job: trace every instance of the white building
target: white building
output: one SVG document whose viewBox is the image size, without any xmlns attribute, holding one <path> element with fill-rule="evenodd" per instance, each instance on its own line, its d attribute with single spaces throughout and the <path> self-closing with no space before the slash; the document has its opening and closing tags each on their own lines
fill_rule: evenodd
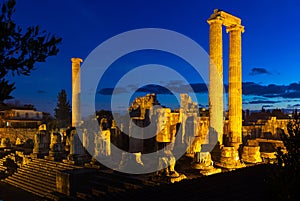
<svg viewBox="0 0 300 201">
<path fill-rule="evenodd" d="M 0 127 L 4 127 L 21 128 L 36 128 L 42 123 L 43 113 L 39 111 L 37 111 L 33 109 L 8 109 L 10 110 L 6 110 L 0 111 Z"/>
</svg>

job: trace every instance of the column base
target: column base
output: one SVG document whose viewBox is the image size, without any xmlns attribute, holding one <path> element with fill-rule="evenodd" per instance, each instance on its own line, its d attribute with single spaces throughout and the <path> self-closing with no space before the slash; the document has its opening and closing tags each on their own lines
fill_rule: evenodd
<svg viewBox="0 0 300 201">
<path fill-rule="evenodd" d="M 254 164 L 259 163 L 263 162 L 262 161 L 262 159 L 260 153 L 260 147 L 258 146 L 244 146 L 242 150 L 242 158 L 243 162 L 248 163 Z"/>
<path fill-rule="evenodd" d="M 170 175 L 167 175 L 163 173 L 162 174 L 162 170 L 158 172 L 157 173 L 156 175 L 152 177 L 152 181 L 159 183 L 163 182 L 164 183 L 173 183 L 181 181 L 185 179 L 187 179 L 186 175 L 185 175 L 181 173 L 176 173 L 179 175 L 175 177 L 171 177 Z"/>
<path fill-rule="evenodd" d="M 182 181 L 183 179 L 187 179 L 187 177 L 183 174 L 179 174 L 179 176 L 177 177 L 170 177 L 170 182 L 173 183 Z"/>
<path fill-rule="evenodd" d="M 144 165 L 141 159 L 141 153 L 134 153 L 135 156 L 134 157 L 130 157 L 133 155 L 126 153 L 128 152 L 123 152 L 122 154 L 122 158 L 119 165 L 119 169 L 125 171 L 128 169 L 129 170 L 136 169 L 134 168 L 139 168 Z"/>
<path fill-rule="evenodd" d="M 240 160 L 238 151 L 235 147 L 229 146 L 231 147 L 225 147 L 225 146 L 221 148 L 221 154 L 220 161 L 216 162 L 215 161 L 215 165 L 222 168 L 231 170 L 245 167 L 247 166 L 242 162 Z"/>
<path fill-rule="evenodd" d="M 199 169 L 201 174 L 206 176 L 222 172 L 220 168 L 215 168 L 213 165 L 213 161 L 211 159 L 211 154 L 208 152 L 199 152 L 201 153 L 197 154 L 199 157 L 198 161 L 195 162 L 193 166 L 194 169 Z"/>
</svg>

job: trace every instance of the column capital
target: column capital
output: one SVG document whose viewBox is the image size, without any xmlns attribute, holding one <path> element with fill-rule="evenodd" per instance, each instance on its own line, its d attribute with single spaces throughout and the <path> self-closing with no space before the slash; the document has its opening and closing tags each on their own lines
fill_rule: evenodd
<svg viewBox="0 0 300 201">
<path fill-rule="evenodd" d="M 245 30 L 244 31 L 244 26 L 236 24 L 234 25 L 232 25 L 228 27 L 226 27 L 226 32 L 228 33 L 229 32 L 230 33 L 232 31 L 240 31 L 242 34 Z"/>
<path fill-rule="evenodd" d="M 223 23 L 223 18 L 219 16 L 213 18 L 209 18 L 207 21 L 207 23 L 210 25 L 215 23 L 220 24 L 222 25 Z"/>
<path fill-rule="evenodd" d="M 72 63 L 80 63 L 84 61 L 80 58 L 71 58 Z"/>
</svg>

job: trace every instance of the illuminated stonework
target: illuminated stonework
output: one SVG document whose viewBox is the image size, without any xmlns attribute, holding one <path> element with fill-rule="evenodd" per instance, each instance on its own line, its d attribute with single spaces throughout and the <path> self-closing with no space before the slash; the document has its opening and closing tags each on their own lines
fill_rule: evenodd
<svg viewBox="0 0 300 201">
<path fill-rule="evenodd" d="M 234 16 L 223 11 L 216 9 L 207 22 L 210 24 L 210 74 L 209 95 L 210 117 L 210 130 L 215 132 L 218 137 L 218 141 L 223 145 L 223 127 L 224 123 L 223 94 L 223 67 L 222 44 L 222 25 L 226 26 L 226 31 L 229 32 L 229 92 L 228 90 L 229 98 L 229 146 L 233 146 L 237 148 L 242 142 L 242 76 L 241 69 L 242 65 L 241 62 L 241 33 L 244 32 L 244 28 L 241 24 L 241 20 Z"/>
<path fill-rule="evenodd" d="M 233 25 L 227 28 L 227 32 L 229 32 L 229 42 L 230 46 L 229 51 L 229 87 L 228 91 L 229 99 L 229 145 L 238 148 L 241 143 L 242 145 L 242 75 L 241 52 L 241 34 L 244 30 L 244 27 L 240 25 Z"/>
<path fill-rule="evenodd" d="M 80 106 L 80 90 L 81 92 L 80 85 L 80 64 L 83 60 L 79 58 L 73 58 L 71 59 L 72 63 L 72 126 L 75 127 L 77 126 L 81 119 L 80 111 L 81 113 Z"/>
<path fill-rule="evenodd" d="M 239 161 L 238 149 L 242 142 L 242 75 L 241 66 L 242 68 L 241 59 L 241 33 L 244 32 L 244 28 L 241 24 L 241 20 L 238 18 L 226 12 L 216 9 L 207 22 L 209 23 L 210 27 L 210 72 L 209 77 L 210 81 L 209 88 L 210 125 L 209 132 L 210 135 L 209 144 L 213 144 L 216 137 L 220 145 L 220 152 L 216 155 L 220 155 L 220 159 L 217 159 L 218 166 L 229 168 L 233 168 L 244 167 Z M 229 31 L 229 88 L 228 90 L 229 102 L 228 106 L 229 110 L 228 143 L 223 146 L 224 117 L 223 92 L 223 71 L 222 38 L 222 28 L 223 24 L 226 28 L 227 34 Z"/>
<path fill-rule="evenodd" d="M 222 141 L 223 135 L 223 123 L 224 119 L 223 115 L 224 111 L 223 106 L 223 67 L 222 44 L 222 21 L 220 17 L 216 17 L 216 18 L 207 20 L 210 25 L 210 63 L 209 82 L 210 80 L 209 87 L 209 101 L 210 123 L 210 131 L 215 133 L 218 137 L 218 141 L 222 144 L 223 140 Z"/>
<path fill-rule="evenodd" d="M 244 146 L 243 149 L 242 154 L 242 158 L 244 162 L 251 163 L 258 163 L 262 162 L 261 154 L 260 151 L 260 147 L 258 146 Z"/>
</svg>

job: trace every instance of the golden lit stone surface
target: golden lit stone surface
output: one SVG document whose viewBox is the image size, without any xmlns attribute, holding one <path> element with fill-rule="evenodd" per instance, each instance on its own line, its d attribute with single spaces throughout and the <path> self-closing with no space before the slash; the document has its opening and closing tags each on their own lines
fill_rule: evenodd
<svg viewBox="0 0 300 201">
<path fill-rule="evenodd" d="M 218 17 L 207 20 L 210 25 L 210 34 L 209 39 L 210 57 L 209 86 L 209 102 L 210 124 L 210 128 L 216 133 L 218 137 L 218 141 L 222 144 L 223 140 L 222 141 L 223 135 L 223 123 L 224 119 L 223 115 L 224 111 L 223 100 L 223 61 L 222 50 L 223 52 L 222 45 L 222 20 Z"/>
<path fill-rule="evenodd" d="M 262 162 L 262 159 L 260 155 L 260 147 L 258 146 L 244 146 L 243 149 L 242 154 L 242 158 L 244 162 L 251 163 L 258 163 Z"/>
<path fill-rule="evenodd" d="M 210 27 L 210 72 L 209 76 L 210 80 L 209 89 L 210 122 L 210 130 L 216 133 L 218 137 L 218 141 L 222 144 L 224 119 L 223 115 L 224 111 L 223 106 L 223 67 L 222 44 L 222 25 L 224 25 L 229 33 L 229 89 L 228 93 L 229 95 L 229 146 L 234 146 L 237 148 L 241 144 L 242 136 L 242 80 L 241 47 L 241 33 L 244 32 L 244 28 L 241 24 L 241 20 L 238 18 L 226 12 L 216 9 L 207 22 L 209 23 Z"/>
<path fill-rule="evenodd" d="M 241 44 L 241 34 L 243 31 L 243 26 L 237 25 L 233 25 L 226 28 L 229 33 L 229 46 L 230 44 L 229 53 L 229 87 L 228 91 L 229 101 L 229 146 L 235 146 L 237 149 L 242 142 L 242 79 Z"/>
<path fill-rule="evenodd" d="M 240 158 L 239 160 L 239 155 L 238 150 L 234 147 L 222 147 L 221 150 L 221 155 L 220 162 L 216 162 L 215 164 L 220 167 L 228 169 L 235 169 L 239 168 L 246 167 L 245 164 L 241 163 Z"/>
<path fill-rule="evenodd" d="M 72 126 L 75 127 L 80 122 L 81 118 L 80 111 L 81 113 L 80 106 L 80 94 L 81 90 L 80 85 L 80 63 L 84 61 L 83 60 L 79 58 L 73 58 L 71 59 L 72 63 Z"/>
<path fill-rule="evenodd" d="M 237 150 L 242 142 L 242 73 L 241 50 L 241 33 L 244 32 L 244 28 L 241 24 L 241 19 L 223 11 L 216 9 L 207 21 L 210 26 L 210 71 L 209 78 L 210 82 L 209 87 L 210 127 L 209 131 L 210 133 L 210 138 L 213 139 L 213 136 L 217 136 L 218 141 L 222 146 L 223 142 L 224 115 L 223 96 L 223 67 L 222 44 L 222 26 L 224 25 L 229 33 L 229 87 L 228 91 L 229 101 L 229 125 L 228 133 L 229 143 L 224 146 L 231 146 L 229 147 L 224 147 L 221 151 L 221 166 L 241 166 L 236 164 L 239 159 Z M 209 144 L 213 143 L 211 139 Z"/>
</svg>

